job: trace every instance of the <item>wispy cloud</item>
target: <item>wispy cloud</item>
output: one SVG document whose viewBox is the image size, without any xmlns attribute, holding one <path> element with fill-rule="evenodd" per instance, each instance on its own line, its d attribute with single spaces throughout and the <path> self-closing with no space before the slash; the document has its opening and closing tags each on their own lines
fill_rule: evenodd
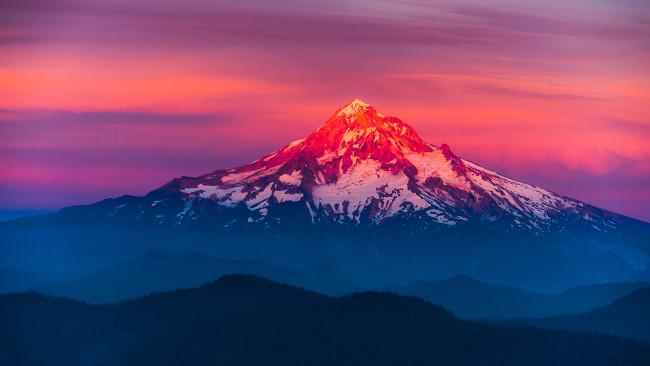
<svg viewBox="0 0 650 366">
<path fill-rule="evenodd" d="M 483 84 L 468 84 L 463 87 L 469 92 L 473 93 L 477 92 L 491 95 L 495 95 L 516 98 L 551 100 L 562 100 L 585 101 L 597 101 L 605 99 L 603 98 L 565 93 L 554 93 L 542 92 L 520 88 L 505 87 Z"/>
<path fill-rule="evenodd" d="M 647 29 L 640 28 L 636 19 L 630 17 L 626 18 L 626 22 L 621 22 L 622 19 L 594 21 L 583 20 L 578 17 L 571 18 L 565 14 L 552 16 L 537 15 L 531 12 L 517 11 L 477 5 L 464 5 L 449 8 L 455 13 L 473 18 L 480 23 L 486 24 L 496 28 L 529 34 L 560 36 L 569 36 L 618 40 L 645 40 L 648 35 Z"/>
<path fill-rule="evenodd" d="M 170 124 L 178 124 L 179 126 L 191 124 L 235 123 L 239 116 L 230 114 L 185 114 L 163 113 L 150 113 L 135 111 L 119 111 L 115 110 L 105 111 L 39 110 L 16 110 L 0 109 L 0 125 L 4 128 L 41 128 L 49 126 L 56 128 L 76 128 L 92 124 L 113 125 L 126 125 L 149 124 L 153 125 Z"/>
<path fill-rule="evenodd" d="M 640 20 L 631 17 L 617 18 L 613 21 L 586 21 L 577 17 L 537 15 L 534 11 L 511 10 L 477 4 L 455 5 L 440 3 L 431 6 L 434 11 L 422 12 L 407 7 L 394 15 L 381 10 L 381 6 L 355 7 L 348 2 L 340 1 L 329 7 L 279 6 L 261 0 L 243 3 L 198 1 L 185 3 L 174 1 L 144 2 L 82 2 L 71 0 L 56 2 L 36 0 L 28 1 L 9 0 L 3 3 L 4 8 L 0 38 L 6 42 L 59 41 L 63 39 L 71 41 L 117 41 L 130 43 L 151 40 L 158 42 L 188 42 L 192 44 L 232 44 L 240 41 L 257 42 L 332 42 L 342 46 L 363 43 L 429 45 L 467 45 L 519 43 L 538 35 L 590 37 L 600 39 L 625 40 L 647 40 L 648 30 Z"/>
</svg>

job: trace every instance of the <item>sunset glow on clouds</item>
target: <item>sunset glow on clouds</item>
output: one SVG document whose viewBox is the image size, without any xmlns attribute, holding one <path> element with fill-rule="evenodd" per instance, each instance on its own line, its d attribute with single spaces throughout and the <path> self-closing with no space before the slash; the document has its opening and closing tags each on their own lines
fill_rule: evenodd
<svg viewBox="0 0 650 366">
<path fill-rule="evenodd" d="M 650 4 L 644 1 L 546 1 L 542 5 L 530 2 L 360 1 L 270 1 L 252 0 L 232 2 L 192 1 L 80 1 L 11 0 L 3 2 L 0 26 L 0 208 L 56 208 L 122 194 L 142 194 L 179 175 L 193 175 L 246 163 L 314 130 L 348 99 L 361 98 L 383 113 L 395 115 L 412 125 L 426 141 L 435 144 L 447 143 L 458 155 L 510 176 L 633 217 L 650 221 Z"/>
</svg>

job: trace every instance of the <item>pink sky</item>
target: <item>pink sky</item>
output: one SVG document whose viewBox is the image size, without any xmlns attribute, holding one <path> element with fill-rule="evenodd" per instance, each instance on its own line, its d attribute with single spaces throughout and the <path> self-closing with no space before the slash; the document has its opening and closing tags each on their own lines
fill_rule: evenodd
<svg viewBox="0 0 650 366">
<path fill-rule="evenodd" d="M 478 1 L 274 1 L 251 0 L 228 2 L 166 0 L 161 2 L 11 0 L 3 2 L 0 24 L 0 209 L 53 208 L 86 203 L 121 194 L 143 194 L 179 175 L 196 175 L 245 163 L 311 132 L 346 101 L 359 97 L 386 114 L 394 115 L 409 123 L 431 144 L 447 143 L 459 155 L 507 175 L 624 214 L 650 221 L 650 20 L 650 4 L 642 1 L 513 1 L 482 2 Z"/>
</svg>

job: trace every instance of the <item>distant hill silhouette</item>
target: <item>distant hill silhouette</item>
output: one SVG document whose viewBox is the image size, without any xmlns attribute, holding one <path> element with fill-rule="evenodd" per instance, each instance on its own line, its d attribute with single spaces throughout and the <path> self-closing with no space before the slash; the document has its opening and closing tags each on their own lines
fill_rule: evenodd
<svg viewBox="0 0 650 366">
<path fill-rule="evenodd" d="M 37 287 L 36 290 L 48 294 L 69 297 L 96 303 L 113 302 L 138 297 L 152 292 L 196 287 L 212 281 L 226 274 L 253 274 L 280 282 L 308 288 L 324 293 L 337 294 L 352 290 L 352 286 L 333 276 L 326 277 L 302 271 L 280 267 L 253 260 L 236 260 L 212 257 L 199 252 L 171 253 L 152 251 L 131 260 L 75 280 L 48 286 Z"/>
<path fill-rule="evenodd" d="M 0 268 L 0 293 L 5 293 L 23 291 L 36 287 L 73 281 L 83 276 L 79 274 L 54 273 L 31 271 L 23 271 L 4 268 Z"/>
<path fill-rule="evenodd" d="M 519 324 L 532 325 L 538 327 L 600 333 L 618 335 L 628 338 L 650 342 L 650 288 L 641 288 L 607 306 L 582 314 L 567 316 L 556 316 L 543 319 L 524 319 L 514 322 Z"/>
<path fill-rule="evenodd" d="M 133 298 L 151 293 L 176 289 L 197 287 L 229 273 L 250 274 L 332 295 L 338 295 L 360 290 L 341 279 L 352 274 L 338 274 L 337 268 L 314 267 L 309 270 L 290 269 L 253 260 L 237 260 L 211 257 L 200 252 L 171 253 L 158 251 L 152 251 L 133 259 L 94 273 L 73 275 L 62 275 L 32 272 L 0 271 L 0 293 L 27 289 L 58 296 L 63 296 L 95 303 L 110 303 Z M 580 313 L 607 305 L 639 288 L 650 287 L 648 282 L 598 284 L 573 288 L 558 294 L 546 294 L 531 292 L 515 287 L 485 283 L 467 276 L 460 275 L 445 280 L 437 281 L 422 281 L 403 286 L 388 287 L 383 289 L 403 295 L 416 296 L 450 310 L 461 318 L 497 319 L 514 318 L 536 318 Z M 387 269 L 377 268 L 368 269 L 356 273 L 357 280 L 365 275 L 377 278 L 383 269 L 386 276 L 393 274 Z"/>
<path fill-rule="evenodd" d="M 177 290 L 143 297 L 113 305 L 89 305 L 81 302 L 31 293 L 0 295 L 0 359 L 11 365 L 115 365 L 208 365 L 394 365 L 399 364 L 428 365 L 647 365 L 650 361 L 650 345 L 614 337 L 492 325 L 456 319 L 449 311 L 415 298 L 376 292 L 367 292 L 336 298 L 246 275 L 230 275 L 196 289 Z"/>
<path fill-rule="evenodd" d="M 579 313 L 597 308 L 611 303 L 617 299 L 643 287 L 650 287 L 650 283 L 645 282 L 623 283 L 612 283 L 575 287 L 558 294 L 549 294 L 537 293 L 510 286 L 489 284 L 467 276 L 460 275 L 441 281 L 422 281 L 405 286 L 385 288 L 389 291 L 404 295 L 416 296 L 453 311 L 457 315 L 464 318 L 491 318 L 542 317 L 561 314 Z"/>
</svg>

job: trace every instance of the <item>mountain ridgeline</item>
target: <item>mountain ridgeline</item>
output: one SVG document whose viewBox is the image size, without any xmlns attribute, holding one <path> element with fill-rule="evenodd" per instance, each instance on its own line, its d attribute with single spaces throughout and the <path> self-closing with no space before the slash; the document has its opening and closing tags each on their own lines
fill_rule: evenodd
<svg viewBox="0 0 650 366">
<path fill-rule="evenodd" d="M 559 315 L 542 319 L 521 319 L 509 322 L 509 324 L 532 326 L 542 328 L 558 329 L 575 331 L 617 335 L 650 343 L 650 311 L 650 287 L 644 287 L 637 290 L 613 302 L 613 303 L 585 313 L 569 315 Z"/>
<path fill-rule="evenodd" d="M 353 287 L 332 275 L 326 277 L 321 271 L 313 272 L 280 267 L 257 261 L 245 260 L 233 260 L 222 258 L 214 258 L 198 252 L 175 253 L 149 252 L 136 258 L 96 272 L 91 273 L 66 281 L 54 280 L 46 285 L 38 282 L 30 286 L 24 286 L 19 290 L 34 290 L 47 294 L 72 298 L 93 303 L 106 303 L 117 302 L 142 296 L 153 292 L 196 287 L 212 281 L 226 274 L 250 274 L 328 294 L 340 294 L 354 291 Z"/>
<path fill-rule="evenodd" d="M 570 288 L 559 293 L 550 294 L 533 292 L 510 286 L 488 284 L 466 276 L 456 276 L 450 279 L 439 281 L 421 281 L 409 285 L 386 288 L 386 290 L 399 294 L 418 297 L 450 310 L 456 315 L 463 318 L 490 319 L 507 319 L 527 317 L 545 317 L 562 314 L 575 314 L 584 312 L 607 305 L 640 289 L 650 288 L 650 283 L 646 282 L 620 283 L 608 283 Z"/>
<path fill-rule="evenodd" d="M 401 364 L 434 365 L 647 365 L 650 361 L 650 345 L 612 336 L 503 326 L 460 320 L 444 309 L 415 298 L 377 292 L 366 292 L 340 297 L 331 297 L 247 275 L 230 275 L 199 288 L 159 293 L 112 305 L 91 305 L 67 299 L 48 297 L 34 293 L 0 295 L 0 362 L 11 365 L 116 365 L 170 365 L 189 364 L 250 365 L 390 365 Z"/>
<path fill-rule="evenodd" d="M 123 196 L 84 206 L 69 207 L 54 214 L 0 223 L 0 266 L 29 271 L 97 270 L 152 250 L 177 251 L 197 250 L 219 257 L 262 261 L 297 268 L 336 268 L 336 276 L 358 287 L 382 287 L 465 274 L 484 281 L 514 285 L 530 289 L 555 291 L 582 284 L 649 279 L 650 245 L 650 225 L 507 177 L 457 156 L 449 146 L 428 144 L 409 125 L 397 118 L 384 115 L 358 99 L 342 107 L 310 135 L 246 165 L 230 169 L 218 170 L 196 177 L 180 177 L 141 197 Z"/>
<path fill-rule="evenodd" d="M 196 287 L 228 274 L 251 274 L 331 295 L 340 295 L 362 290 L 337 277 L 334 269 L 315 268 L 300 270 L 276 266 L 257 261 L 248 261 L 214 258 L 198 252 L 174 253 L 150 252 L 141 256 L 96 272 L 64 277 L 56 274 L 51 275 L 4 271 L 4 287 L 0 288 L 0 292 L 33 290 L 50 295 L 68 297 L 93 303 L 110 303 L 136 298 L 153 292 Z M 436 281 L 419 281 L 407 285 L 388 287 L 380 289 L 402 295 L 415 296 L 448 309 L 461 318 L 496 319 L 509 319 L 527 317 L 544 317 L 556 315 L 581 313 L 607 305 L 641 288 L 650 287 L 649 282 L 609 283 L 576 287 L 555 294 L 539 293 L 514 287 L 487 283 L 465 276 L 455 276 L 448 279 Z"/>
</svg>

